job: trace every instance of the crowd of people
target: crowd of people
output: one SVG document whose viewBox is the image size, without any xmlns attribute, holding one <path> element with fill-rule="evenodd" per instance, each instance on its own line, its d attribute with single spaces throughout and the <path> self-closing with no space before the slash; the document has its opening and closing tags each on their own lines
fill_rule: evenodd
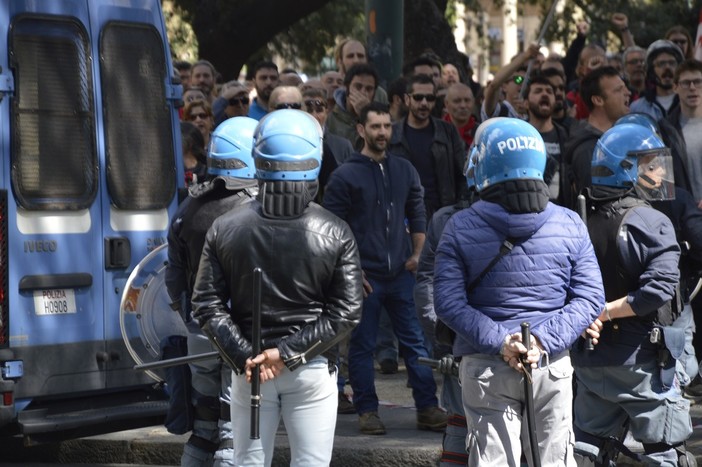
<svg viewBox="0 0 702 467">
<path fill-rule="evenodd" d="M 181 465 L 270 465 L 276 425 L 282 416 L 290 437 L 293 465 L 329 465 L 337 414 L 357 413 L 360 434 L 385 435 L 374 384 L 374 372 L 395 373 L 402 358 L 416 407 L 417 429 L 446 431 L 440 465 L 536 465 L 610 465 L 621 451 L 651 465 L 696 466 L 684 443 L 691 434 L 689 403 L 702 397 L 698 366 L 702 344 L 693 331 L 702 306 L 694 294 L 702 267 L 702 130 L 702 63 L 692 58 L 693 41 L 687 29 L 676 25 L 645 48 L 637 45 L 625 14 L 614 13 L 610 25 L 621 37 L 622 51 L 588 40 L 589 26 L 581 22 L 565 56 L 543 55 L 539 44 L 528 45 L 483 87 L 471 79 L 472 72 L 429 51 L 405 64 L 402 75 L 384 89 L 361 41 L 341 40 L 335 54 L 337 69 L 305 80 L 293 69 L 280 70 L 272 61 L 261 61 L 249 71 L 250 80 L 221 82 L 209 61 L 175 62 L 184 89 L 181 130 L 188 196 L 173 219 L 169 235 L 169 295 L 188 326 L 188 354 L 218 349 L 223 361 L 191 364 L 188 396 L 192 417 L 175 432 L 192 431 Z M 262 352 L 252 355 L 252 269 L 263 270 Z M 249 383 L 255 371 L 263 382 L 261 440 L 248 438 Z M 442 376 L 441 389 L 421 358 L 433 358 Z M 633 453 L 622 442 L 627 434 L 642 445 L 642 453 Z M 536 430 L 528 430 L 527 407 L 534 412 Z M 527 344 L 519 326 L 528 322 L 532 337 Z M 533 386 L 533 400 L 522 390 L 524 381 Z"/>
</svg>

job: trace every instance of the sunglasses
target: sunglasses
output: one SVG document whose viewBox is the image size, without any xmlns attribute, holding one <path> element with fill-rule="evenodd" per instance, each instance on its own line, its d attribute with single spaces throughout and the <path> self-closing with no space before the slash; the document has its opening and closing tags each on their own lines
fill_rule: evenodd
<svg viewBox="0 0 702 467">
<path fill-rule="evenodd" d="M 516 85 L 521 85 L 524 81 L 524 76 L 518 75 L 517 75 L 513 77 L 512 80 Z"/>
<path fill-rule="evenodd" d="M 233 97 L 228 100 L 228 104 L 232 106 L 236 106 L 238 104 L 243 106 L 244 105 L 248 105 L 250 101 L 249 97 L 247 96 L 243 96 L 241 97 Z"/>
<path fill-rule="evenodd" d="M 202 112 L 203 113 L 191 114 L 191 118 L 193 121 L 199 119 L 197 118 L 204 120 L 208 118 L 210 116 L 206 113 Z"/>
<path fill-rule="evenodd" d="M 279 103 L 281 104 L 276 105 L 275 110 L 288 109 L 294 109 L 299 110 L 303 106 L 299 103 Z"/>
<path fill-rule="evenodd" d="M 429 103 L 433 102 L 436 100 L 436 96 L 433 94 L 412 94 L 411 96 L 414 101 L 419 103 L 423 100 L 425 100 Z"/>
<path fill-rule="evenodd" d="M 306 100 L 304 104 L 305 104 L 306 107 L 308 112 L 323 112 L 326 108 L 327 107 L 325 102 L 320 100 Z"/>
</svg>

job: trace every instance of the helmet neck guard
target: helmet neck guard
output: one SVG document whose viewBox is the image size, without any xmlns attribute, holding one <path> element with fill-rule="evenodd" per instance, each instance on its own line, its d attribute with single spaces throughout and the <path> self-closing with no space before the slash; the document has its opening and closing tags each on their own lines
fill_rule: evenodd
<svg viewBox="0 0 702 467">
<path fill-rule="evenodd" d="M 281 181 L 261 180 L 259 187 L 259 200 L 261 203 L 264 216 L 271 218 L 290 219 L 301 216 L 303 212 L 316 195 L 318 188 L 318 184 L 316 180 L 312 181 Z"/>
<path fill-rule="evenodd" d="M 486 201 L 495 203 L 500 205 L 506 210 L 511 213 L 519 214 L 530 213 L 537 213 L 543 211 L 546 207 L 548 203 L 550 194 L 548 187 L 542 180 L 532 179 L 516 179 L 506 181 L 486 187 L 480 194 L 480 199 Z"/>
</svg>

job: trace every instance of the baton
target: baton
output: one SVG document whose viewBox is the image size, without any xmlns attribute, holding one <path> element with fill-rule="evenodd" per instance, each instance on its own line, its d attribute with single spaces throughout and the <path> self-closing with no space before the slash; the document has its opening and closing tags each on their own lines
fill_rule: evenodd
<svg viewBox="0 0 702 467">
<path fill-rule="evenodd" d="M 540 458 L 540 454 L 538 448 L 538 441 L 536 437 L 536 428 L 534 408 L 534 402 L 532 372 L 531 365 L 527 362 L 526 353 L 522 358 L 522 363 L 525 374 L 523 380 L 525 395 L 525 405 L 529 436 L 529 440 L 532 456 L 532 467 L 541 467 Z M 521 323 L 522 335 L 522 342 L 529 351 L 531 345 L 530 324 L 527 322 Z"/>
<path fill-rule="evenodd" d="M 579 216 L 584 223 L 587 224 L 587 209 L 585 196 L 582 193 L 577 196 L 577 204 L 576 208 Z M 594 351 L 594 346 L 592 338 L 588 335 L 586 330 L 586 336 L 585 349 L 589 351 Z"/>
<path fill-rule="evenodd" d="M 215 351 L 192 355 L 191 355 L 153 362 L 139 364 L 134 366 L 133 369 L 146 371 L 149 370 L 165 368 L 207 360 L 214 359 L 219 357 L 219 352 Z"/>
<path fill-rule="evenodd" d="M 536 42 L 540 45 L 551 22 L 552 22 L 556 7 L 558 3 L 558 0 L 553 0 L 551 7 L 548 13 L 538 37 Z M 520 95 L 524 100 L 526 97 L 526 91 L 529 78 L 532 69 L 533 59 L 529 61 L 529 62 L 523 83 L 520 91 Z"/>
<path fill-rule="evenodd" d="M 262 272 L 260 268 L 253 269 L 253 297 L 252 320 L 252 354 L 254 358 L 261 353 L 261 292 Z M 252 374 L 251 385 L 251 400 L 250 439 L 260 439 L 259 433 L 260 411 L 261 399 L 259 366 L 257 363 Z"/>
<path fill-rule="evenodd" d="M 440 364 L 440 360 L 430 358 L 426 357 L 418 357 L 418 363 L 429 367 L 435 370 L 439 370 Z M 458 376 L 458 364 L 454 359 L 451 369 L 451 375 Z M 440 372 L 444 375 L 446 373 Z"/>
</svg>

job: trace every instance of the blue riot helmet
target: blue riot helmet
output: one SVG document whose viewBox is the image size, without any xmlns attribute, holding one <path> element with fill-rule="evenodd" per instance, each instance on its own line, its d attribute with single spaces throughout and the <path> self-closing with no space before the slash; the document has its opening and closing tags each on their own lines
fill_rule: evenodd
<svg viewBox="0 0 702 467">
<path fill-rule="evenodd" d="M 627 123 L 637 124 L 645 127 L 650 129 L 655 134 L 660 137 L 661 133 L 658 124 L 652 116 L 646 113 L 640 112 L 633 112 L 625 115 L 619 118 L 614 124 L 615 126 Z"/>
<path fill-rule="evenodd" d="M 207 172 L 213 178 L 223 180 L 229 189 L 239 189 L 242 180 L 251 180 L 255 178 L 255 168 L 252 155 L 253 137 L 258 121 L 248 117 L 234 117 L 226 120 L 219 125 L 212 134 L 207 156 Z"/>
<path fill-rule="evenodd" d="M 669 200 L 674 199 L 673 165 L 670 151 L 651 128 L 633 123 L 622 123 L 611 128 L 601 136 L 596 145 L 593 155 L 591 168 L 592 184 L 617 188 L 635 189 L 640 198 L 648 200 Z"/>
<path fill-rule="evenodd" d="M 475 180 L 474 175 L 475 163 L 475 159 L 477 155 L 477 149 L 475 145 L 471 145 L 468 156 L 466 160 L 464 171 L 464 175 L 467 182 L 467 186 L 469 190 L 475 190 Z"/>
<path fill-rule="evenodd" d="M 322 154 L 322 130 L 316 119 L 305 111 L 291 109 L 281 109 L 265 115 L 258 124 L 254 133 L 253 159 L 255 163 L 258 180 L 283 181 L 315 181 L 320 173 Z"/>
<path fill-rule="evenodd" d="M 476 145 L 477 149 L 474 172 L 476 188 L 478 192 L 490 186 L 510 180 L 527 179 L 542 180 L 547 158 L 543 139 L 537 130 L 530 124 L 522 120 L 514 118 L 502 118 L 498 121 L 486 120 L 482 125 L 486 125 L 481 132 L 480 139 Z"/>
</svg>

